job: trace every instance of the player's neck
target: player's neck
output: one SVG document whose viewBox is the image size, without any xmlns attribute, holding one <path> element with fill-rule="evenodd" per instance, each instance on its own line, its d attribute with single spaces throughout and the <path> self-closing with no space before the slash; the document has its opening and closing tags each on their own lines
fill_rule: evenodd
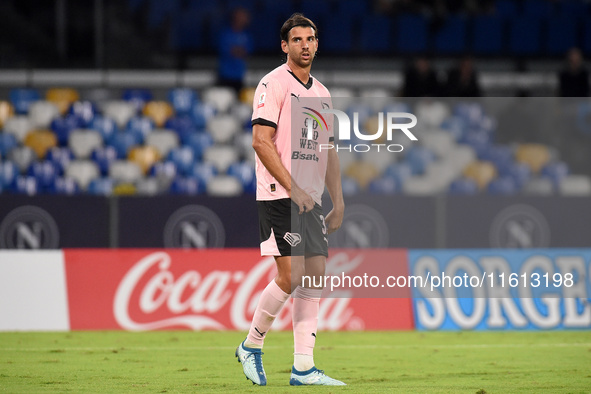
<svg viewBox="0 0 591 394">
<path fill-rule="evenodd" d="M 302 83 L 307 84 L 309 80 L 310 76 L 311 65 L 306 67 L 301 67 L 297 66 L 293 61 L 291 61 L 288 56 L 287 63 L 288 67 L 290 68 L 293 73 Z"/>
</svg>

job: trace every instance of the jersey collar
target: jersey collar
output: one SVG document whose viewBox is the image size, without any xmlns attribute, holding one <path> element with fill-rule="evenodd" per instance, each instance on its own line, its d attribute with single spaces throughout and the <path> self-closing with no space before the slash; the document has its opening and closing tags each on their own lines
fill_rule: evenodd
<svg viewBox="0 0 591 394">
<path fill-rule="evenodd" d="M 308 83 L 304 84 L 292 71 L 286 63 L 285 66 L 288 72 L 303 86 L 308 90 L 312 87 L 313 83 L 313 78 L 310 74 L 309 78 Z"/>
</svg>

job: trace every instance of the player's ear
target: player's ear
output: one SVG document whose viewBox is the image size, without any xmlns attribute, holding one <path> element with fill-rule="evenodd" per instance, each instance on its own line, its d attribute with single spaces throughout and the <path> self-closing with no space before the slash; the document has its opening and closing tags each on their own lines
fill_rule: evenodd
<svg viewBox="0 0 591 394">
<path fill-rule="evenodd" d="M 281 43 L 281 47 L 283 52 L 287 54 L 288 52 L 287 46 L 287 42 L 284 40 L 282 40 Z"/>
</svg>

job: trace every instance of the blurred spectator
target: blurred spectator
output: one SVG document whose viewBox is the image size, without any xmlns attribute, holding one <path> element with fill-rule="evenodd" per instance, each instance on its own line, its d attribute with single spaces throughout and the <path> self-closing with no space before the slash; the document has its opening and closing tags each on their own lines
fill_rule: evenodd
<svg viewBox="0 0 591 394">
<path fill-rule="evenodd" d="M 252 51 L 252 40 L 251 36 L 246 29 L 250 22 L 250 14 L 245 8 L 238 8 L 233 11 L 230 26 L 221 32 L 218 50 L 219 54 L 218 77 L 218 84 L 222 86 L 227 86 L 232 87 L 238 91 L 243 87 L 243 79 L 246 72 L 246 58 Z"/>
<path fill-rule="evenodd" d="M 589 74 L 584 64 L 581 52 L 578 48 L 572 48 L 567 55 L 567 63 L 565 67 L 559 74 L 559 96 L 564 97 L 584 97 L 589 96 Z"/>
<path fill-rule="evenodd" d="M 449 70 L 447 76 L 447 82 L 446 87 L 447 95 L 451 97 L 481 97 L 481 90 L 478 81 L 478 76 L 474 67 L 472 58 L 467 56 L 462 58 L 457 66 Z"/>
<path fill-rule="evenodd" d="M 407 97 L 435 97 L 441 95 L 441 87 L 436 72 L 432 69 L 430 60 L 425 57 L 420 57 L 415 60 L 413 64 L 406 69 L 404 77 L 404 84 L 402 92 L 402 96 Z"/>
</svg>

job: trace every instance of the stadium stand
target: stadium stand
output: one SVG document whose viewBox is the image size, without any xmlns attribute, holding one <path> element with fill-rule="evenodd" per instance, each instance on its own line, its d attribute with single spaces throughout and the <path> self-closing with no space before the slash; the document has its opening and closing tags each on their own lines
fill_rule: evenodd
<svg viewBox="0 0 591 394">
<path fill-rule="evenodd" d="M 41 193 L 68 194 L 84 193 L 106 195 L 114 193 L 148 195 L 167 193 L 230 195 L 252 193 L 256 190 L 250 121 L 250 106 L 238 100 L 235 94 L 226 89 L 211 88 L 200 91 L 176 87 L 166 93 L 167 101 L 154 100 L 152 92 L 146 89 L 127 90 L 121 95 L 128 100 L 110 100 L 100 106 L 90 101 L 73 101 L 63 115 L 51 101 L 28 100 L 28 112 L 8 111 L 0 137 L 1 183 L 3 193 L 37 194 Z M 356 112 L 363 129 L 373 133 L 379 127 L 379 118 L 374 112 L 412 112 L 421 118 L 420 140 L 413 143 L 400 132 L 392 141 L 404 148 L 399 154 L 362 154 L 352 149 L 353 144 L 365 142 L 355 138 L 349 146 L 341 144 L 339 154 L 343 171 L 343 183 L 347 194 L 361 193 L 427 195 L 443 193 L 471 195 L 481 193 L 494 195 L 535 194 L 590 195 L 588 176 L 581 174 L 572 174 L 567 163 L 561 160 L 558 150 L 541 143 L 499 143 L 495 141 L 496 119 L 490 117 L 478 101 L 460 101 L 424 100 L 404 102 L 388 97 L 389 91 L 377 88 L 361 90 L 359 94 L 364 100 L 349 101 L 346 111 L 351 117 Z M 346 103 L 355 93 L 350 89 L 334 89 L 345 96 L 338 103 Z M 12 96 L 14 101 L 6 104 L 17 108 L 24 94 Z M 50 124 L 50 129 L 35 129 L 40 124 Z M 388 142 L 381 136 L 380 143 Z"/>
</svg>

